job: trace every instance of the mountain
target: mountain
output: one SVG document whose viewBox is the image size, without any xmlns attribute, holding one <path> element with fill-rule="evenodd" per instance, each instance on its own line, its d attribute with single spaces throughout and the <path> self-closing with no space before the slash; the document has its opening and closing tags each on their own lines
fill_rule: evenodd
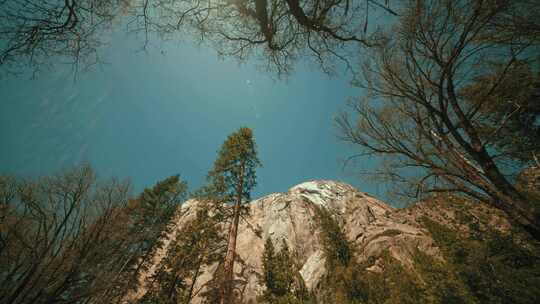
<svg viewBox="0 0 540 304">
<path fill-rule="evenodd" d="M 240 225 L 237 246 L 238 259 L 235 265 L 235 278 L 240 291 L 242 303 L 255 303 L 265 288 L 262 279 L 262 263 L 265 241 L 269 238 L 278 250 L 284 241 L 295 257 L 300 275 L 309 291 L 316 295 L 322 294 L 328 283 L 324 278 L 329 271 L 326 267 L 320 224 L 317 220 L 317 210 L 322 207 L 338 223 L 354 249 L 357 268 L 364 273 L 363 278 L 390 282 L 403 283 L 405 272 L 424 299 L 434 303 L 450 303 L 454 297 L 458 303 L 471 303 L 497 299 L 515 299 L 504 295 L 493 295 L 496 291 L 485 292 L 505 283 L 498 276 L 504 276 L 505 267 L 510 267 L 515 275 L 506 278 L 521 281 L 519 286 L 504 286 L 504 293 L 512 295 L 514 288 L 540 283 L 538 259 L 532 257 L 537 250 L 524 241 L 525 237 L 512 231 L 510 224 L 500 212 L 459 197 L 445 195 L 433 198 L 404 209 L 397 209 L 347 184 L 331 181 L 318 180 L 303 183 L 291 188 L 285 193 L 270 194 L 248 203 L 249 212 Z M 125 302 L 133 303 L 142 298 L 151 284 L 160 284 L 151 279 L 166 255 L 171 253 L 169 249 L 179 230 L 195 218 L 197 210 L 203 206 L 199 201 L 191 199 L 182 204 L 163 237 L 161 247 L 155 250 L 151 265 L 140 276 L 138 286 L 124 298 Z M 195 296 L 191 303 L 200 303 L 207 284 L 217 267 L 217 263 L 204 267 L 195 284 Z M 522 274 L 506 260 L 506 252 L 490 254 L 490 247 L 493 242 L 509 247 L 511 258 L 525 258 L 526 268 L 533 272 Z M 385 291 L 373 281 L 368 283 L 372 297 L 379 292 L 386 297 L 395 292 L 411 292 L 408 287 L 397 286 L 389 291 Z M 483 269 L 473 270 L 476 266 L 483 267 L 484 260 L 498 267 L 488 278 Z M 403 270 L 393 277 L 389 269 L 398 269 L 394 265 Z M 501 258 L 492 263 L 489 259 L 499 254 Z M 530 299 L 538 297 L 538 291 L 533 290 Z M 482 279 L 473 279 L 471 275 L 480 275 Z M 474 282 L 485 284 L 475 288 Z M 396 303 L 407 302 L 398 299 Z"/>
</svg>

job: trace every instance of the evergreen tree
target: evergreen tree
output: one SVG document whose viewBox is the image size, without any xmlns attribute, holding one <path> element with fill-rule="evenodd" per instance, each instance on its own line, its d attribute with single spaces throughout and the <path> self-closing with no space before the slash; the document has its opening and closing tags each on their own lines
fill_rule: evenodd
<svg viewBox="0 0 540 304">
<path fill-rule="evenodd" d="M 356 260 L 354 245 L 347 239 L 344 229 L 328 210 L 321 208 L 316 208 L 316 217 L 321 228 L 320 236 L 324 254 L 326 272 L 322 279 L 321 289 L 319 293 L 319 297 L 322 303 L 350 304 L 363 303 L 383 303 L 387 304 L 398 303 L 425 303 L 430 301 L 426 300 L 424 292 L 416 278 L 401 266 L 400 262 L 391 257 L 388 252 L 384 252 L 379 258 L 378 265 L 384 269 L 381 273 L 377 273 L 365 270 L 370 266 L 374 265 L 375 260 L 369 259 L 361 264 Z"/>
<path fill-rule="evenodd" d="M 130 244 L 128 250 L 132 255 L 129 270 L 123 275 L 128 276 L 126 282 L 133 287 L 137 285 L 131 283 L 138 278 L 139 273 L 147 267 L 148 262 L 154 251 L 157 247 L 161 246 L 161 236 L 181 202 L 185 200 L 187 187 L 187 183 L 181 180 L 178 175 L 174 175 L 156 183 L 152 188 L 147 188 L 136 198 L 130 201 L 128 209 L 128 213 L 129 219 L 127 224 L 129 225 L 128 236 L 130 240 Z"/>
<path fill-rule="evenodd" d="M 323 250 L 326 258 L 326 265 L 327 269 L 333 269 L 336 267 L 347 267 L 353 258 L 353 249 L 342 228 L 338 222 L 333 218 L 328 210 L 323 208 L 317 208 L 316 211 L 317 216 L 322 232 L 320 236 L 322 239 Z"/>
<path fill-rule="evenodd" d="M 196 218 L 182 227 L 155 275 L 150 280 L 149 285 L 153 285 L 141 301 L 141 303 L 189 303 L 193 297 L 195 292 L 195 287 L 203 266 L 213 264 L 221 258 L 220 250 L 223 246 L 224 241 L 213 218 L 209 215 L 207 210 L 203 209 L 197 211 Z"/>
<path fill-rule="evenodd" d="M 321 233 L 320 235 L 322 248 L 324 253 L 326 274 L 323 278 L 324 286 L 322 296 L 324 302 L 332 300 L 336 303 L 356 303 L 367 299 L 359 289 L 359 267 L 355 266 L 353 247 L 349 240 L 347 239 L 342 227 L 327 209 L 315 207 L 316 218 L 321 228 Z"/>
<path fill-rule="evenodd" d="M 263 267 L 263 278 L 266 289 L 261 299 L 268 301 L 272 292 L 276 289 L 274 288 L 275 282 L 275 254 L 275 249 L 272 242 L 270 238 L 267 238 L 265 244 L 264 248 L 262 265 Z"/>
<path fill-rule="evenodd" d="M 258 158 L 252 130 L 246 127 L 242 127 L 234 133 L 228 136 L 226 140 L 223 144 L 219 152 L 213 168 L 208 174 L 207 178 L 209 182 L 206 188 L 210 195 L 221 205 L 232 206 L 233 209 L 225 219 L 229 221 L 229 228 L 227 250 L 225 258 L 222 266 L 222 276 L 219 289 L 220 295 L 219 303 L 223 304 L 232 302 L 233 284 L 233 273 L 234 261 L 236 253 L 236 240 L 238 232 L 238 227 L 242 209 L 242 205 L 250 200 L 250 192 L 256 184 L 256 176 L 255 169 L 260 166 L 260 162 Z"/>
<path fill-rule="evenodd" d="M 270 238 L 266 240 L 263 256 L 263 274 L 262 278 L 266 289 L 258 300 L 262 303 L 289 304 L 309 303 L 309 299 L 304 282 L 298 271 L 298 268 L 288 247 L 285 241 L 282 242 L 281 250 L 276 253 L 274 246 Z"/>
</svg>

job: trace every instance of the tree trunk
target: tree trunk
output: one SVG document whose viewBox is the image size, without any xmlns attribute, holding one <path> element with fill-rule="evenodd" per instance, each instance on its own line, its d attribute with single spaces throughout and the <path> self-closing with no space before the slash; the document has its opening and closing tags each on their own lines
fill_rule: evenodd
<svg viewBox="0 0 540 304">
<path fill-rule="evenodd" d="M 493 205 L 507 214 L 512 222 L 520 226 L 530 234 L 535 240 L 540 240 L 540 226 L 534 210 L 524 196 L 509 182 L 496 165 L 485 149 L 482 147 L 476 156 L 476 159 L 484 172 L 485 175 L 495 187 L 495 191 L 489 194 L 493 199 Z"/>
<path fill-rule="evenodd" d="M 186 304 L 188 304 L 190 303 L 193 296 L 194 288 L 198 278 L 200 271 L 203 258 L 205 253 L 203 252 L 200 257 L 197 264 L 197 268 L 192 280 L 187 297 L 187 299 Z"/>
<path fill-rule="evenodd" d="M 229 231 L 229 238 L 228 242 L 227 251 L 224 263 L 224 271 L 220 304 L 230 304 L 231 302 L 232 289 L 233 273 L 235 252 L 236 246 L 236 242 L 238 230 L 240 207 L 240 202 L 236 201 L 234 208 L 234 217 L 233 222 Z"/>
<path fill-rule="evenodd" d="M 523 196 L 507 179 L 500 171 L 493 158 L 488 152 L 472 122 L 467 116 L 459 105 L 452 74 L 447 74 L 447 88 L 448 99 L 466 134 L 470 139 L 470 143 L 466 142 L 453 126 L 448 116 L 445 117 L 447 126 L 452 129 L 452 133 L 454 137 L 465 150 L 478 164 L 482 168 L 484 176 L 492 183 L 495 189 L 488 194 L 493 199 L 492 204 L 495 207 L 502 210 L 509 216 L 510 220 L 517 224 L 527 231 L 534 238 L 540 241 L 540 228 L 539 221 L 536 216 L 530 205 Z M 452 67 L 450 61 L 443 72 L 449 71 Z"/>
<path fill-rule="evenodd" d="M 180 275 L 176 274 L 172 285 L 170 287 L 168 295 L 168 299 L 171 303 L 175 303 L 176 301 L 176 300 L 172 298 L 176 296 L 174 294 L 175 292 L 175 288 L 178 281 L 179 276 Z"/>
<path fill-rule="evenodd" d="M 539 241 L 540 241 L 540 226 L 539 220 L 535 214 L 535 210 L 530 207 L 530 203 L 512 186 L 508 190 L 507 188 L 499 202 L 495 201 L 494 203 L 495 207 L 505 212 L 513 223 L 521 227 L 530 234 L 530 236 Z"/>
<path fill-rule="evenodd" d="M 236 192 L 237 198 L 234 207 L 233 222 L 229 230 L 229 236 L 226 256 L 224 262 L 224 267 L 223 280 L 221 283 L 220 304 L 231 304 L 233 287 L 232 283 L 234 278 L 233 272 L 234 268 L 234 260 L 236 253 L 236 244 L 240 214 L 240 209 L 242 200 L 244 173 L 244 164 L 242 163 L 240 172 L 239 181 Z"/>
</svg>

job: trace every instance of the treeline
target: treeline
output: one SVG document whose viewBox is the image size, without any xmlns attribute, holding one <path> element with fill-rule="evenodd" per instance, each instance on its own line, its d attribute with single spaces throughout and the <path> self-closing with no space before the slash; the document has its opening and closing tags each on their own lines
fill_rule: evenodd
<svg viewBox="0 0 540 304">
<path fill-rule="evenodd" d="M 84 165 L 57 175 L 35 179 L 18 179 L 4 176 L 0 177 L 0 303 L 118 303 L 127 289 L 135 287 L 138 274 L 146 268 L 152 252 L 159 246 L 158 242 L 177 206 L 185 198 L 187 185 L 176 175 L 159 182 L 135 198 L 129 198 L 129 183 L 113 179 L 107 182 L 98 181 L 90 167 Z"/>
<path fill-rule="evenodd" d="M 491 228 L 486 231 L 480 231 L 480 224 L 467 217 L 468 210 L 455 210 L 463 215 L 462 225 L 467 225 L 471 232 L 465 236 L 453 229 L 427 218 L 421 218 L 424 225 L 432 235 L 437 246 L 441 248 L 443 260 L 435 258 L 417 250 L 412 257 L 412 265 L 406 267 L 388 252 L 384 252 L 379 256 L 359 262 L 357 248 L 347 239 L 343 228 L 328 210 L 317 207 L 316 214 L 320 229 L 320 237 L 324 254 L 326 271 L 318 285 L 311 291 L 307 291 L 299 273 L 300 267 L 284 241 L 278 254 L 272 242 L 267 240 L 263 257 L 263 268 L 262 281 L 266 288 L 257 303 L 291 304 L 334 303 L 338 304 L 447 303 L 536 303 L 540 295 L 540 290 L 532 287 L 540 285 L 540 248 L 537 242 L 524 243 L 518 231 L 512 231 L 504 234 Z M 366 270 L 375 266 L 378 270 Z M 487 220 L 482 226 L 489 227 Z"/>
<path fill-rule="evenodd" d="M 236 239 L 240 222 L 248 210 L 245 205 L 250 199 L 250 191 L 256 184 L 255 168 L 260 165 L 252 132 L 249 128 L 240 128 L 226 139 L 208 176 L 208 182 L 193 194 L 203 205 L 193 220 L 182 227 L 168 248 L 168 253 L 155 270 L 150 268 L 157 253 L 163 246 L 164 235 L 176 228 L 171 221 L 179 206 L 187 197 L 187 184 L 177 176 L 172 176 L 145 190 L 135 198 L 129 198 L 129 183 L 113 179 L 107 182 L 98 181 L 89 165 L 81 166 L 57 175 L 35 179 L 18 179 L 6 176 L 0 177 L 0 303 L 18 304 L 29 303 L 118 303 L 139 301 L 143 303 L 189 303 L 201 290 L 195 290 L 197 279 L 205 266 L 218 265 L 203 295 L 211 303 L 232 303 L 240 296 L 234 282 L 233 268 L 236 261 Z M 137 293 L 143 287 L 149 289 L 141 299 Z"/>
<path fill-rule="evenodd" d="M 236 240 L 240 222 L 247 215 L 251 189 L 256 185 L 255 169 L 260 166 L 252 131 L 247 128 L 241 128 L 226 139 L 208 176 L 208 183 L 191 195 L 199 201 L 195 217 L 180 228 L 159 265 L 153 265 L 153 258 L 162 245 L 163 235 L 175 227 L 169 224 L 187 195 L 187 184 L 177 176 L 170 177 L 145 190 L 135 198 L 129 198 L 129 184 L 113 179 L 107 182 L 98 181 L 90 167 L 81 166 L 55 176 L 32 179 L 0 177 L 0 303 L 121 303 L 125 301 L 143 303 L 191 303 L 195 296 L 207 303 L 243 303 L 242 280 L 233 275 L 234 264 L 241 262 L 236 253 Z M 290 250 L 286 242 L 276 243 L 266 239 L 260 281 L 266 289 L 256 300 L 260 303 L 484 303 L 535 303 L 539 292 L 526 286 L 540 283 L 540 251 L 535 240 L 513 239 L 513 233 L 504 236 L 496 231 L 480 231 L 467 210 L 459 210 L 473 233 L 466 237 L 427 218 L 422 220 L 443 252 L 444 262 L 418 251 L 414 254 L 412 267 L 405 267 L 388 253 L 360 262 L 355 246 L 347 238 L 342 226 L 327 209 L 314 207 L 327 270 L 318 285 L 312 291 L 307 289 L 299 272 L 300 264 L 296 252 Z M 138 294 L 142 285 L 146 292 L 140 297 L 127 298 L 127 294 Z M 202 284 L 198 281 L 203 273 L 212 275 Z M 381 270 L 376 272 L 365 270 L 374 266 Z"/>
<path fill-rule="evenodd" d="M 150 276 L 144 283 L 148 290 L 138 303 L 189 303 L 196 295 L 207 303 L 239 303 L 242 295 L 233 272 L 234 266 L 238 259 L 236 252 L 236 241 L 240 222 L 247 215 L 248 209 L 246 205 L 250 200 L 250 192 L 256 184 L 256 168 L 260 165 L 252 130 L 248 128 L 241 128 L 229 135 L 218 152 L 213 168 L 208 172 L 206 185 L 197 190 L 193 195 L 199 202 L 195 218 L 181 227 L 175 240 L 173 240 L 166 255 L 157 267 L 157 271 Z M 201 286 L 196 284 L 203 271 L 210 269 L 211 278 Z"/>
<path fill-rule="evenodd" d="M 286 76 L 299 58 L 311 58 L 323 71 L 332 73 L 341 65 L 353 74 L 352 84 L 362 88 L 362 94 L 350 102 L 351 108 L 336 119 L 341 139 L 350 142 L 359 152 L 358 156 L 375 156 L 383 163 L 367 175 L 397 187 L 393 189 L 410 203 L 437 193 L 454 193 L 463 195 L 503 211 L 515 226 L 520 226 L 540 241 L 540 205 L 538 197 L 531 197 L 515 186 L 516 175 L 527 167 L 540 166 L 540 80 L 538 51 L 540 44 L 540 5 L 538 0 L 424 0 L 390 1 L 361 0 L 344 2 L 308 0 L 243 1 L 239 3 L 221 0 L 211 5 L 208 1 L 158 1 L 151 4 L 147 1 L 69 1 L 7 0 L 0 3 L 0 72 L 17 72 L 22 66 L 38 67 L 57 56 L 69 57 L 74 64 L 98 61 L 97 48 L 102 42 L 103 30 L 112 26 L 116 18 L 134 18 L 127 23 L 149 36 L 170 37 L 176 33 L 188 33 L 201 42 L 208 42 L 222 55 L 245 60 L 255 54 L 265 60 L 267 69 Z"/>
</svg>

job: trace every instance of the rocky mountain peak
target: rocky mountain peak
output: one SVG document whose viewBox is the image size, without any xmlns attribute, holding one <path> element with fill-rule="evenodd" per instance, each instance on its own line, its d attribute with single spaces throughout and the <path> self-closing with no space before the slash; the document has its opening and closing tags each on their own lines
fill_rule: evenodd
<svg viewBox="0 0 540 304">
<path fill-rule="evenodd" d="M 284 240 L 290 249 L 294 252 L 301 266 L 300 273 L 308 289 L 315 289 L 326 270 L 320 236 L 320 228 L 316 218 L 316 208 L 326 208 L 343 227 L 347 236 L 358 250 L 358 259 L 363 260 L 379 257 L 384 250 L 405 265 L 411 264 L 411 253 L 418 248 L 427 253 L 436 256 L 438 253 L 429 234 L 412 219 L 407 219 L 399 215 L 397 210 L 348 184 L 326 180 L 315 180 L 299 184 L 291 188 L 285 193 L 273 193 L 257 199 L 249 203 L 249 215 L 240 223 L 237 245 L 238 263 L 235 264 L 235 277 L 242 285 L 244 303 L 254 299 L 264 290 L 260 280 L 262 268 L 262 256 L 266 239 L 270 239 L 278 249 Z M 191 199 L 182 204 L 171 224 L 171 229 L 164 237 L 162 249 L 157 250 L 150 267 L 141 277 L 139 289 L 127 297 L 128 301 L 132 301 L 144 295 L 146 289 L 145 282 L 156 270 L 182 226 L 194 218 L 197 210 L 201 205 L 198 201 Z M 205 268 L 203 273 L 197 280 L 196 290 L 204 290 L 206 282 L 210 280 L 217 264 Z M 380 271 L 375 265 L 369 271 Z M 196 298 L 193 303 L 199 303 L 200 299 Z"/>
</svg>

